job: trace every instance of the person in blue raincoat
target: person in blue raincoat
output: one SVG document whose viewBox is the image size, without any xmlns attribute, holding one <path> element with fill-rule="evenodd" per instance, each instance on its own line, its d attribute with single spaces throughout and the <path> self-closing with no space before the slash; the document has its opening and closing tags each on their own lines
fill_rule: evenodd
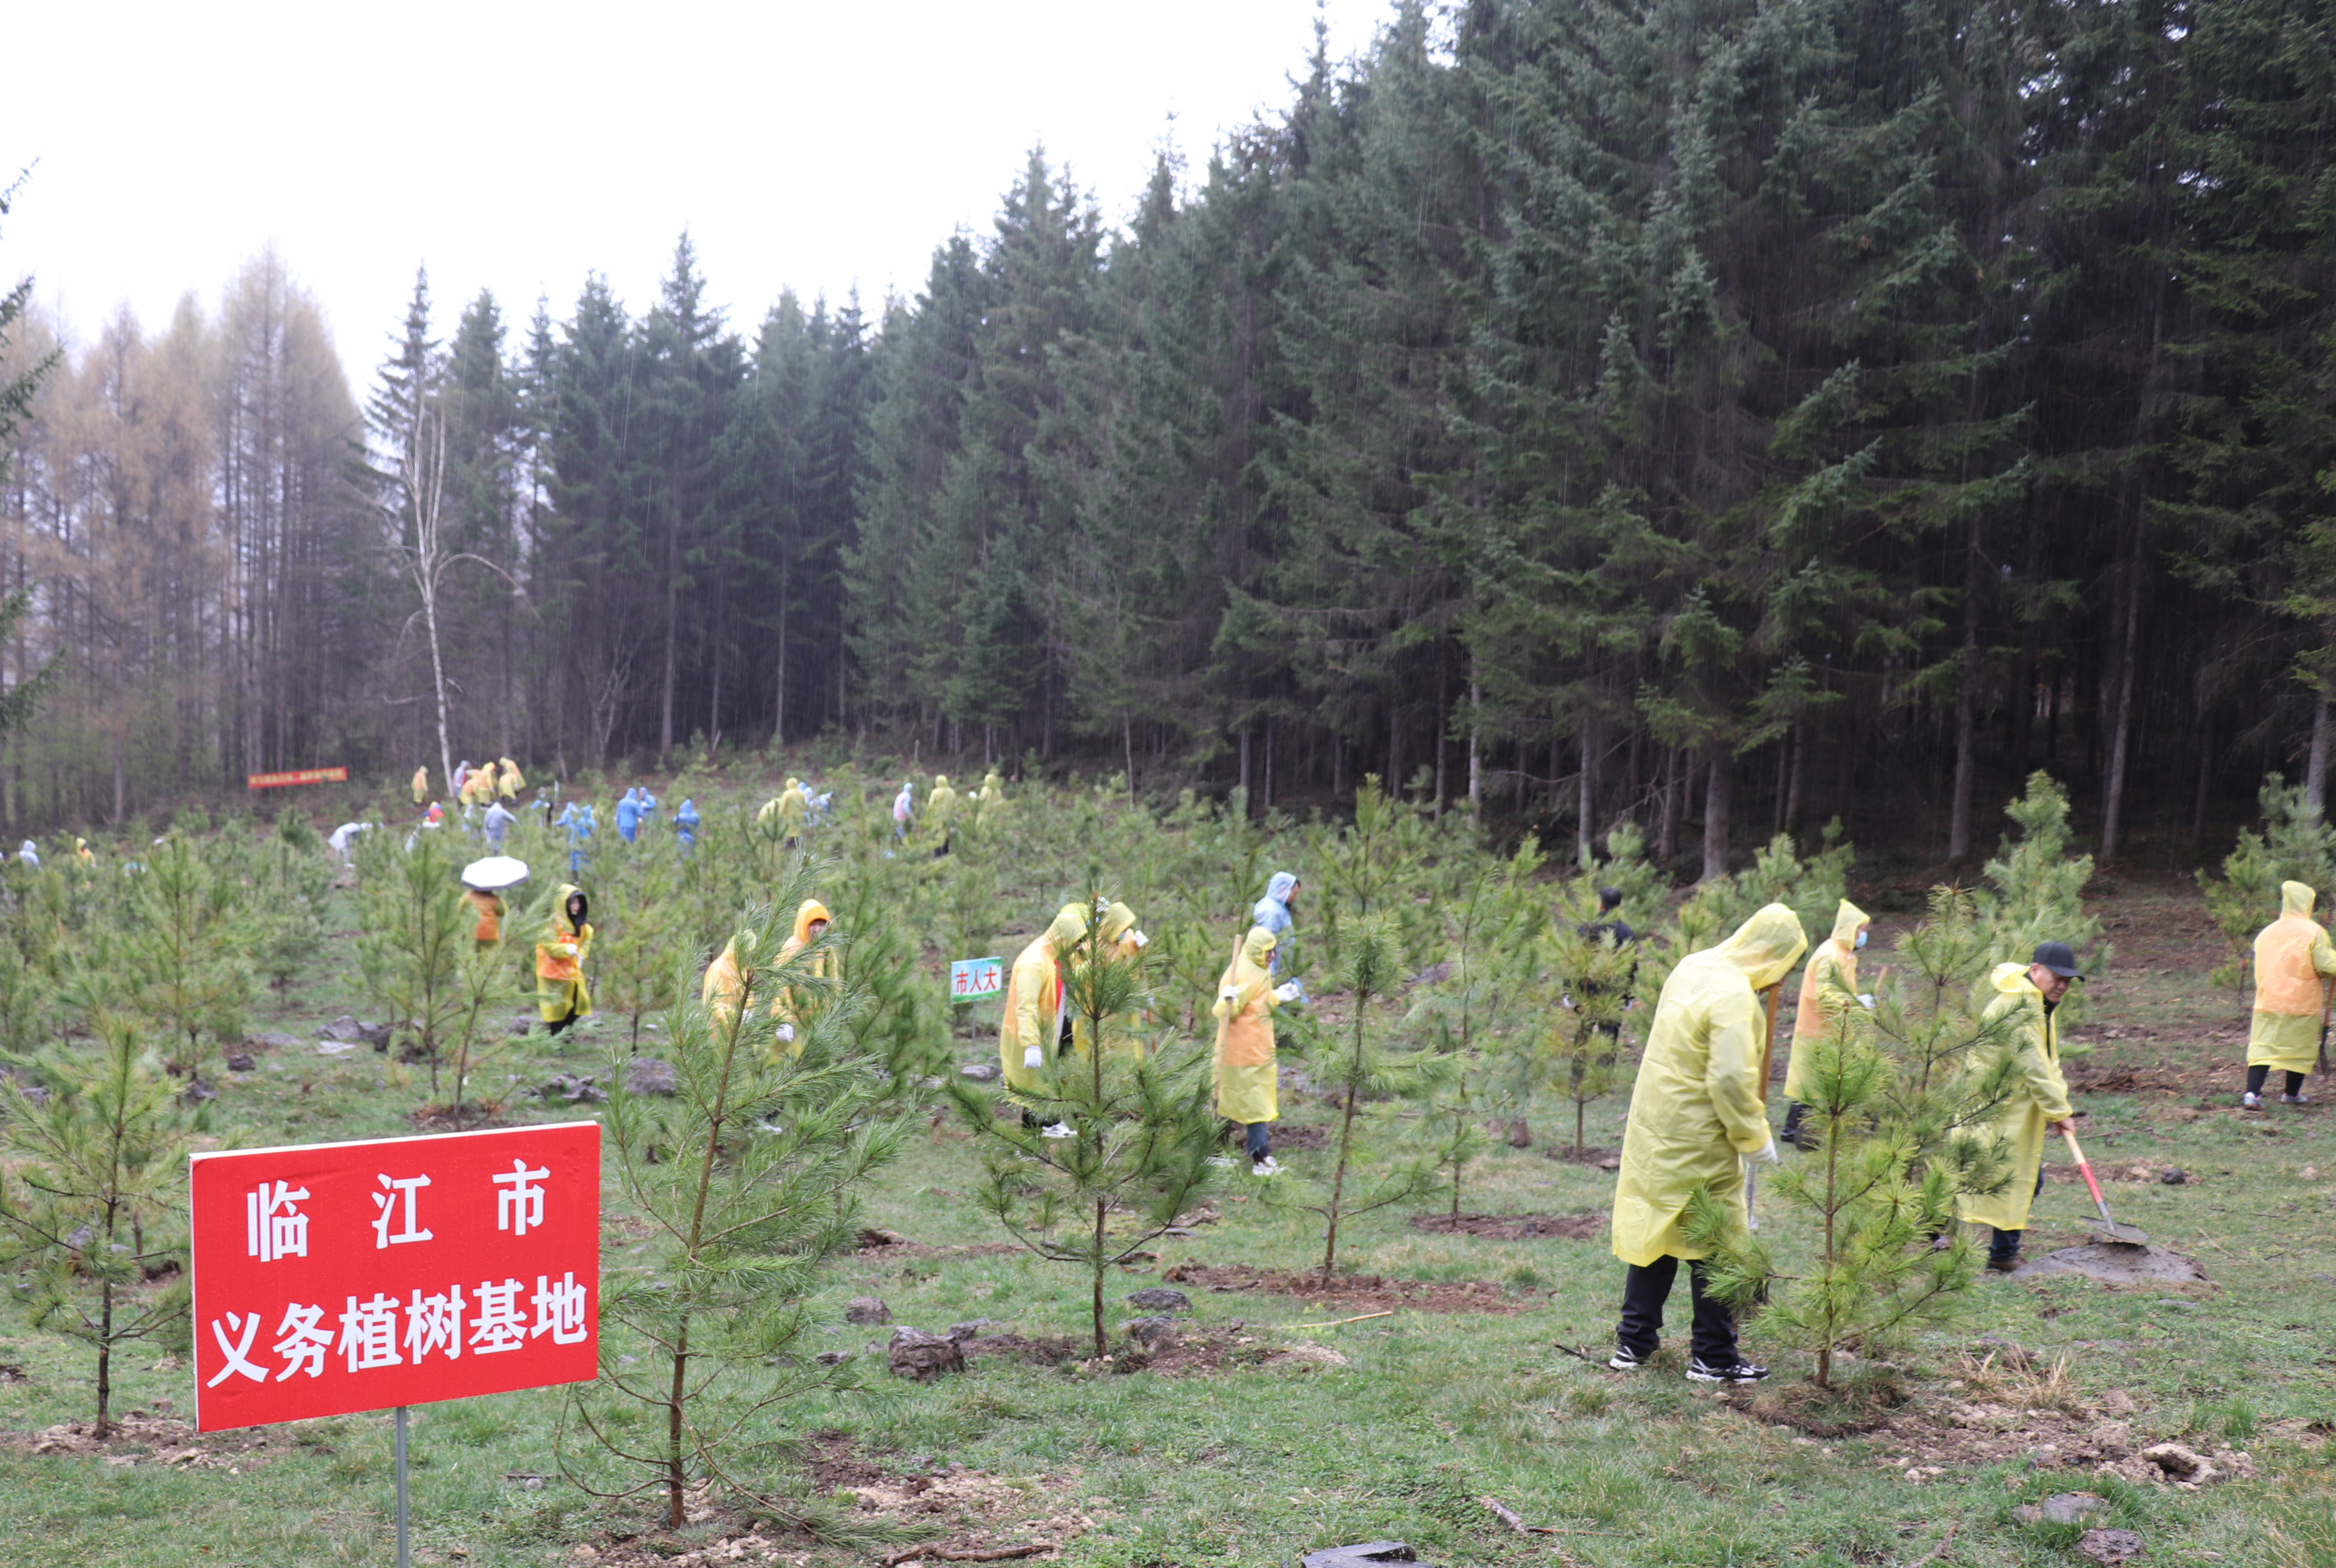
<svg viewBox="0 0 2336 1568">
<path fill-rule="evenodd" d="M 566 828 L 570 849 L 569 864 L 571 875 L 580 875 L 585 857 L 585 844 L 592 834 L 594 824 L 592 807 L 588 803 L 570 801 L 565 805 L 553 825 Z"/>
<path fill-rule="evenodd" d="M 617 804 L 615 813 L 617 830 L 623 840 L 628 842 L 636 842 L 639 820 L 642 813 L 638 788 L 635 787 L 628 790 Z"/>
<path fill-rule="evenodd" d="M 692 801 L 686 797 L 677 808 L 675 822 L 677 838 L 684 853 L 690 852 L 694 848 L 696 829 L 702 819 Z"/>
<path fill-rule="evenodd" d="M 1291 930 L 1294 920 L 1292 905 L 1299 882 L 1296 874 L 1284 871 L 1272 873 L 1265 894 L 1253 907 L 1251 923 L 1253 928 L 1262 928 L 1277 938 L 1268 967 L 1268 974 L 1277 973 L 1280 959 L 1280 941 Z"/>
</svg>

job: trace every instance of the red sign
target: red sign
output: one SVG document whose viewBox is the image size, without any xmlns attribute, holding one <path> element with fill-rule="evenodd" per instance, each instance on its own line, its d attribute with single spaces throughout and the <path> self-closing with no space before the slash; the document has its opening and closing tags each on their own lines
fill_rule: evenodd
<svg viewBox="0 0 2336 1568">
<path fill-rule="evenodd" d="M 596 1375 L 599 1293 L 599 1126 L 590 1122 L 454 1135 L 196 1154 L 191 1159 L 192 1271 L 198 1430 L 211 1431 L 593 1379 Z"/>
<path fill-rule="evenodd" d="M 323 783 L 346 783 L 348 775 L 346 765 L 323 768 L 267 774 L 248 774 L 247 787 L 253 790 Z"/>
</svg>

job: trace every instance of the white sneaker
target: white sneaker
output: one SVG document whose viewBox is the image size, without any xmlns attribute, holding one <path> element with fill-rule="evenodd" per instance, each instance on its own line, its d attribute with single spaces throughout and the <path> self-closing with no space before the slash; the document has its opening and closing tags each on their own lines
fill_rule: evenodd
<svg viewBox="0 0 2336 1568">
<path fill-rule="evenodd" d="M 1042 1130 L 1042 1135 L 1054 1139 L 1068 1138 L 1075 1135 L 1074 1131 L 1065 1124 L 1059 1122 L 1045 1126 Z"/>
<path fill-rule="evenodd" d="M 2259 1094 L 2253 1092 L 2246 1092 L 2243 1094 L 2242 1103 L 2243 1108 L 2258 1110 L 2262 1108 L 2262 1100 Z"/>
<path fill-rule="evenodd" d="M 1234 1163 L 1231 1157 L 1224 1155 L 1214 1155 L 1207 1158 L 1206 1164 L 1212 1167 L 1222 1169 L 1231 1169 Z"/>
<path fill-rule="evenodd" d="M 1259 1177 L 1270 1177 L 1280 1174 L 1282 1169 L 1273 1156 L 1270 1154 L 1251 1166 L 1252 1174 Z"/>
</svg>

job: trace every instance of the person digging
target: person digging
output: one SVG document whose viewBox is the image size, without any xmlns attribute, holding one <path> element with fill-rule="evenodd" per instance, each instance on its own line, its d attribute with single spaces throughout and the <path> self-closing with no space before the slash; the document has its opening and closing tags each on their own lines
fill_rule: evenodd
<svg viewBox="0 0 2336 1568">
<path fill-rule="evenodd" d="M 2336 975 L 2336 950 L 2326 930 L 2311 918 L 2316 894 L 2308 884 L 2288 880 L 2282 884 L 2282 915 L 2256 937 L 2253 949 L 2256 991 L 2251 1023 L 2243 1105 L 2251 1110 L 2263 1109 L 2263 1092 L 2272 1070 L 2284 1072 L 2282 1104 L 2299 1107 L 2308 1103 L 2302 1088 L 2320 1049 L 2326 1015 L 2327 980 Z"/>
<path fill-rule="evenodd" d="M 1981 1079 L 1995 1070 L 2007 1053 L 2019 1060 L 2019 1076 L 2006 1103 L 1995 1113 L 1994 1128 L 2010 1152 L 2011 1177 L 1995 1194 L 1963 1194 L 1957 1203 L 1961 1220 L 1990 1227 L 1988 1270 L 2009 1273 L 2020 1267 L 2020 1251 L 2034 1196 L 2040 1191 L 2042 1154 L 2047 1136 L 2066 1133 L 2072 1112 L 2060 1064 L 2055 1013 L 2072 981 L 2084 979 L 2068 944 L 2049 940 L 2038 945 L 2028 966 L 2011 962 L 1996 965 L 1990 979 L 1998 994 L 1985 1010 L 1985 1019 L 2013 1018 L 2009 1032 L 1983 1048 L 1971 1069 Z"/>
<path fill-rule="evenodd" d="M 1768 1016 L 1759 994 L 1781 983 L 1808 946 L 1798 919 L 1788 907 L 1774 902 L 1755 912 L 1726 942 L 1682 959 L 1665 983 L 1655 1008 L 1632 1093 L 1611 1218 L 1612 1251 L 1627 1266 L 1612 1368 L 1632 1372 L 1658 1350 L 1664 1310 L 1682 1259 L 1689 1261 L 1693 1318 L 1689 1380 L 1749 1384 L 1767 1373 L 1738 1354 L 1734 1316 L 1725 1302 L 1707 1291 L 1706 1250 L 1689 1242 L 1682 1224 L 1691 1194 L 1700 1186 L 1743 1223 L 1746 1218 L 1745 1158 L 1773 1165 L 1779 1159 L 1759 1089 Z"/>
</svg>

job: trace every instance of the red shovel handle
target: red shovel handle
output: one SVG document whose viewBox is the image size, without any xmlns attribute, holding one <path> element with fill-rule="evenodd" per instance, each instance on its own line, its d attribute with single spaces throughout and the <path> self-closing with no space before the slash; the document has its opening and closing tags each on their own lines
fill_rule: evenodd
<svg viewBox="0 0 2336 1568">
<path fill-rule="evenodd" d="M 2104 1195 L 2078 1143 L 2072 1128 L 2064 1125 L 2062 1132 L 2072 1156 L 2097 1203 L 2107 1213 Z"/>
</svg>

